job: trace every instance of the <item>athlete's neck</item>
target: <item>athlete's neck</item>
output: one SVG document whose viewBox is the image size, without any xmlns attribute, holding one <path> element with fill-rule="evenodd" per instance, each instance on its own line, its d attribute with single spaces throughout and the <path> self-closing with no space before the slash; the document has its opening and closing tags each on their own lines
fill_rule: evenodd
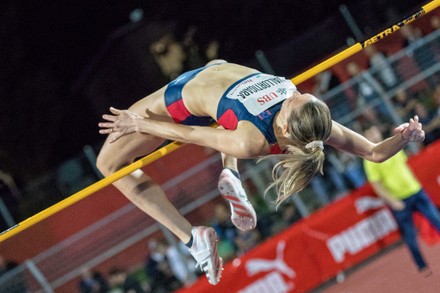
<svg viewBox="0 0 440 293">
<path fill-rule="evenodd" d="M 282 129 L 283 122 L 279 114 L 281 113 L 279 112 L 275 114 L 275 117 L 273 123 L 273 127 L 275 136 L 278 143 L 281 148 L 284 149 L 287 145 L 291 144 L 289 139 L 284 136 Z"/>
</svg>

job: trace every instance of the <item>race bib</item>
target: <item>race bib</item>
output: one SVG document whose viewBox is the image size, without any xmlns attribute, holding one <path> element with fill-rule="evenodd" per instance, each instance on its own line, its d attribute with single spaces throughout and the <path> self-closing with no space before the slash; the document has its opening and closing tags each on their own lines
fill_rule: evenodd
<svg viewBox="0 0 440 293">
<path fill-rule="evenodd" d="M 256 116 L 263 112 L 269 108 L 291 96 L 296 89 L 296 87 L 290 80 L 286 80 L 285 78 L 262 73 L 259 73 L 243 80 L 227 92 L 226 97 L 230 99 L 238 99 L 252 115 Z"/>
</svg>

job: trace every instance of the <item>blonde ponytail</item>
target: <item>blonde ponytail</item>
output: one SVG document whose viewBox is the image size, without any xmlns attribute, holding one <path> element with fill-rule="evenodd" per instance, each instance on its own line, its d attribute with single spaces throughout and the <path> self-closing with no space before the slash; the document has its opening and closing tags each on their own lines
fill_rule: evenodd
<svg viewBox="0 0 440 293">
<path fill-rule="evenodd" d="M 277 199 L 274 201 L 277 207 L 284 201 L 292 195 L 304 189 L 313 177 L 318 171 L 323 175 L 323 166 L 325 157 L 323 143 L 330 135 L 332 122 L 330 112 L 327 106 L 321 101 L 315 99 L 305 104 L 299 111 L 293 111 L 287 121 L 290 134 L 292 138 L 292 145 L 288 145 L 285 154 L 266 156 L 278 159 L 279 161 L 274 167 L 272 171 L 273 183 L 270 184 L 266 191 L 274 187 L 277 192 Z"/>
<path fill-rule="evenodd" d="M 315 148 L 310 151 L 304 151 L 297 147 L 293 146 L 288 146 L 287 151 L 290 153 L 279 155 L 270 155 L 280 161 L 273 167 L 272 174 L 273 181 L 266 190 L 266 193 L 270 188 L 275 188 L 277 192 L 277 199 L 274 201 L 277 207 L 285 200 L 292 195 L 304 189 L 315 174 L 317 172 L 323 173 L 323 164 L 325 156 L 323 151 L 319 148 Z"/>
</svg>

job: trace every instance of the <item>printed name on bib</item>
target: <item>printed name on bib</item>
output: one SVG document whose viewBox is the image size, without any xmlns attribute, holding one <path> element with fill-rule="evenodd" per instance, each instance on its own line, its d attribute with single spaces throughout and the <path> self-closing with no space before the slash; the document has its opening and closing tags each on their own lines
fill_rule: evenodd
<svg viewBox="0 0 440 293">
<path fill-rule="evenodd" d="M 226 97 L 232 99 L 238 99 L 252 115 L 256 116 L 278 103 L 291 96 L 296 89 L 295 85 L 291 81 L 281 77 L 260 73 L 243 80 L 226 93 Z"/>
</svg>

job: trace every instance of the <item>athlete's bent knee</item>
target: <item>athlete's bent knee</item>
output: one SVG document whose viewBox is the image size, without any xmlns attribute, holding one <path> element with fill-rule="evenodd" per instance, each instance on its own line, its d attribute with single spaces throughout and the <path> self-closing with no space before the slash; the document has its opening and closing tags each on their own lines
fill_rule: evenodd
<svg viewBox="0 0 440 293">
<path fill-rule="evenodd" d="M 121 168 L 127 165 L 127 163 L 122 163 L 115 161 L 112 157 L 106 156 L 101 153 L 97 156 L 97 160 L 96 165 L 99 171 L 105 176 L 107 176 L 117 171 Z"/>
</svg>

